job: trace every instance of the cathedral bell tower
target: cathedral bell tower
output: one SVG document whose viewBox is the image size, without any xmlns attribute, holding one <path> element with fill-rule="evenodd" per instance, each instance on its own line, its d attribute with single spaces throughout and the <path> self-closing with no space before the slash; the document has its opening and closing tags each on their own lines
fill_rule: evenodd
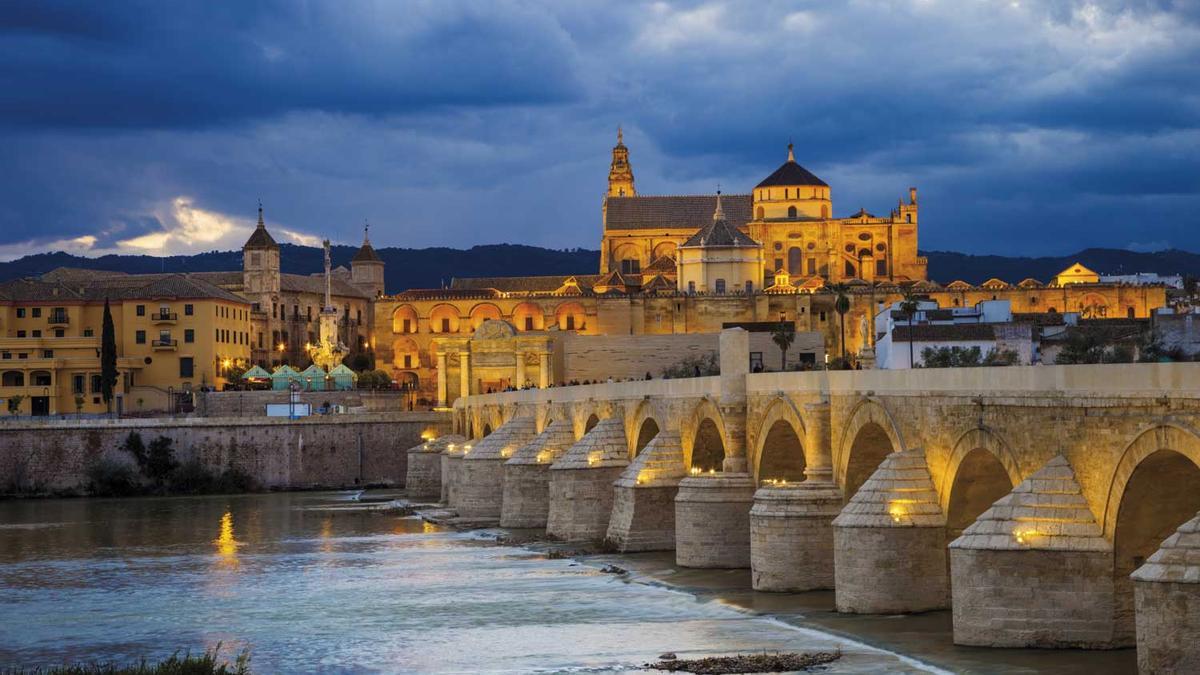
<svg viewBox="0 0 1200 675">
<path fill-rule="evenodd" d="M 623 133 L 619 126 L 617 137 L 618 141 L 612 152 L 612 161 L 608 180 L 609 186 L 608 197 L 629 197 L 636 196 L 633 173 L 628 158 L 628 149 L 623 143 Z"/>
</svg>

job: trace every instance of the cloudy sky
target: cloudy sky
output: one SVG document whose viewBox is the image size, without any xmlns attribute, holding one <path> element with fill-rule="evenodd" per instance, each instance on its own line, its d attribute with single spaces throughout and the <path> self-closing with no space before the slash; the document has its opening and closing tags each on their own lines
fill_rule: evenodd
<svg viewBox="0 0 1200 675">
<path fill-rule="evenodd" d="M 921 248 L 1000 254 L 1066 253 L 1088 246 L 1200 249 L 1200 3 L 1193 0 L 871 0 L 774 2 L 378 1 L 239 2 L 128 0 L 112 3 L 9 0 L 0 4 L 0 258 L 41 251 L 177 253 L 239 247 L 253 225 L 259 198 L 278 240 L 305 242 L 324 236 L 352 244 L 369 219 L 375 244 L 413 247 L 518 242 L 555 247 L 598 246 L 601 202 L 616 127 L 622 124 L 641 194 L 745 192 L 783 161 L 790 137 L 800 162 L 832 185 L 835 213 L 886 212 L 911 184 L 922 191 Z"/>
</svg>

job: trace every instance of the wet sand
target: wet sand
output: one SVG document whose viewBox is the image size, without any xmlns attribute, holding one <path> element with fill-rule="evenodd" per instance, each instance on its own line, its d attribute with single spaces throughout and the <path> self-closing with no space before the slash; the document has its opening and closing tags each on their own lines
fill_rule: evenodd
<svg viewBox="0 0 1200 675">
<path fill-rule="evenodd" d="M 672 552 L 633 554 L 598 554 L 579 557 L 580 562 L 595 566 L 614 565 L 628 571 L 628 580 L 637 583 L 660 584 L 691 593 L 701 602 L 717 602 L 760 615 L 772 617 L 791 625 L 823 631 L 903 655 L 934 666 L 959 673 L 1052 673 L 1064 675 L 1110 675 L 1136 673 L 1136 652 L 1133 648 L 1114 650 L 1065 650 L 1001 649 L 955 646 L 952 639 L 952 616 L 949 610 L 910 615 L 868 616 L 841 614 L 834 611 L 834 591 L 819 591 L 803 593 L 766 593 L 751 590 L 750 570 L 699 570 L 676 567 Z"/>
</svg>

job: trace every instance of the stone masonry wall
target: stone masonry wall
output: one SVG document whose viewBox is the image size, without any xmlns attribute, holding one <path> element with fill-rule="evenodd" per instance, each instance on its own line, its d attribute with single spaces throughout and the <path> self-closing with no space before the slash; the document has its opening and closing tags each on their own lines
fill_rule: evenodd
<svg viewBox="0 0 1200 675">
<path fill-rule="evenodd" d="M 161 435 L 173 439 L 178 461 L 198 459 L 212 471 L 236 466 L 271 488 L 336 487 L 373 483 L 404 484 L 408 449 L 420 443 L 423 432 L 448 433 L 451 419 L 446 413 L 394 413 L 311 417 L 297 421 L 273 418 L 177 418 L 0 423 L 0 491 L 43 492 L 79 491 L 85 487 L 87 469 L 102 458 L 132 464 L 134 459 L 121 449 L 129 432 L 138 432 L 146 443 Z"/>
<path fill-rule="evenodd" d="M 610 376 L 617 380 L 630 379 L 642 380 L 649 369 L 654 378 L 659 378 L 662 368 L 670 366 L 689 356 L 703 356 L 718 350 L 719 333 L 690 333 L 667 335 L 583 335 L 567 334 L 563 341 L 564 374 L 559 380 L 604 381 Z M 797 332 L 795 341 L 787 354 L 789 367 L 796 367 L 802 353 L 812 353 L 817 362 L 823 362 L 824 349 L 821 334 L 816 332 Z M 750 333 L 750 352 L 762 352 L 764 365 L 772 370 L 780 367 L 780 350 L 772 341 L 770 333 Z"/>
<path fill-rule="evenodd" d="M 197 392 L 195 406 L 197 415 L 208 417 L 264 417 L 267 404 L 288 404 L 290 391 L 264 391 Z M 365 412 L 401 412 L 407 397 L 407 393 L 396 391 L 347 390 L 343 391 L 326 391 L 298 392 L 298 402 L 309 404 L 314 412 L 326 403 L 353 408 L 363 408 Z"/>
</svg>

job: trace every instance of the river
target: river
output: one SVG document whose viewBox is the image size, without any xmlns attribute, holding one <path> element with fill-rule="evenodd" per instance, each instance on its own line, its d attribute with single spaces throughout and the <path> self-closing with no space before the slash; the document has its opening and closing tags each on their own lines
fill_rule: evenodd
<svg viewBox="0 0 1200 675">
<path fill-rule="evenodd" d="M 843 657 L 824 672 L 938 672 L 929 662 L 963 663 L 936 653 L 934 659 L 910 658 L 859 642 L 853 632 L 864 625 L 872 643 L 885 646 L 896 631 L 871 632 L 867 623 L 823 626 L 804 617 L 830 613 L 788 606 L 756 607 L 735 573 L 694 573 L 673 569 L 667 556 L 596 557 L 584 560 L 554 559 L 528 548 L 498 545 L 480 533 L 450 531 L 354 500 L 351 493 L 289 493 L 263 495 L 117 500 L 37 500 L 0 502 L 0 663 L 30 667 L 94 660 L 122 661 L 221 646 L 231 656 L 248 648 L 254 672 L 428 672 L 432 673 L 635 672 L 662 652 L 676 652 L 681 658 L 752 651 L 843 651 Z M 984 672 L 1033 672 L 1040 669 L 1002 658 L 965 669 Z M 631 568 L 630 574 L 605 573 L 606 561 Z M 1074 662 L 1045 652 L 1047 667 Z"/>
</svg>

